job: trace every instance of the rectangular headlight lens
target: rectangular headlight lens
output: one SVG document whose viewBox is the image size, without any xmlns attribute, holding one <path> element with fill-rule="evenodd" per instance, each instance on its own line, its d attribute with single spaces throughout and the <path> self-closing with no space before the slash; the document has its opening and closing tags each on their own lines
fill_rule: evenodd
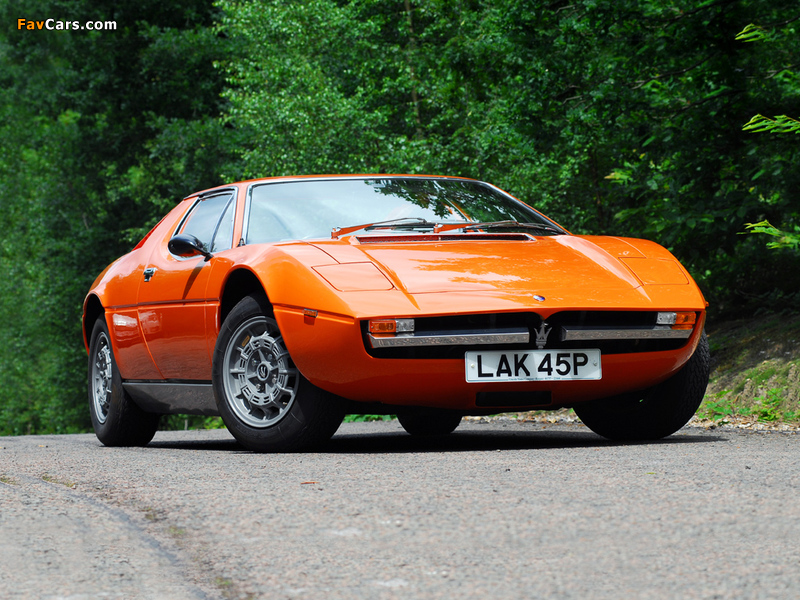
<svg viewBox="0 0 800 600">
<path fill-rule="evenodd" d="M 657 315 L 657 325 L 673 325 L 676 321 L 677 313 L 673 312 L 658 312 Z"/>
</svg>

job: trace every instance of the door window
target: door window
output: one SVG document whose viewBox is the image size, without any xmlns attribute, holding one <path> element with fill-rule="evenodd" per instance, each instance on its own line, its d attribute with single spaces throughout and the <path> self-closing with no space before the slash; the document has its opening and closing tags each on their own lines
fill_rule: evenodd
<svg viewBox="0 0 800 600">
<path fill-rule="evenodd" d="M 233 193 L 225 193 L 204 198 L 198 201 L 187 216 L 178 233 L 192 234 L 201 241 L 205 250 L 212 253 L 230 249 L 232 245 L 232 239 L 235 203 Z"/>
</svg>

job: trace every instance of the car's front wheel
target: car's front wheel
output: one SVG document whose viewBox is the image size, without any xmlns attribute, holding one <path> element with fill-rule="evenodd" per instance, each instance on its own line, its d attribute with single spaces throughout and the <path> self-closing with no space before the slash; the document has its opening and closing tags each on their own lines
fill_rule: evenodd
<svg viewBox="0 0 800 600">
<path fill-rule="evenodd" d="M 677 431 L 691 419 L 702 401 L 709 380 L 710 364 L 710 354 L 707 336 L 703 333 L 694 354 L 678 372 L 664 382 L 642 392 L 577 405 L 573 408 L 581 421 L 596 433 L 611 440 L 651 440 L 663 438 Z"/>
<path fill-rule="evenodd" d="M 298 371 L 289 355 L 276 321 L 272 318 L 269 304 L 262 294 L 254 294 L 244 298 L 235 306 L 223 323 L 214 351 L 212 375 L 214 391 L 219 412 L 230 433 L 247 449 L 258 452 L 298 451 L 310 449 L 328 440 L 340 425 L 344 415 L 344 403 L 340 398 L 313 385 Z"/>
<path fill-rule="evenodd" d="M 97 437 L 105 446 L 144 446 L 151 441 L 157 430 L 160 416 L 158 414 L 148 413 L 139 408 L 124 390 L 111 345 L 108 328 L 103 316 L 95 322 L 90 339 L 88 374 L 88 390 L 91 421 Z"/>
</svg>

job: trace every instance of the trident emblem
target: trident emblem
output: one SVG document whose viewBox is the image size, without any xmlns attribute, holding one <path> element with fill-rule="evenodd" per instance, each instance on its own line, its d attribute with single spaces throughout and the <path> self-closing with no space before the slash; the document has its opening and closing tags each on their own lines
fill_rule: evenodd
<svg viewBox="0 0 800 600">
<path fill-rule="evenodd" d="M 547 323 L 543 321 L 540 327 L 536 332 L 536 344 L 538 349 L 543 349 L 546 344 L 548 336 L 552 328 L 551 327 L 547 327 Z"/>
</svg>

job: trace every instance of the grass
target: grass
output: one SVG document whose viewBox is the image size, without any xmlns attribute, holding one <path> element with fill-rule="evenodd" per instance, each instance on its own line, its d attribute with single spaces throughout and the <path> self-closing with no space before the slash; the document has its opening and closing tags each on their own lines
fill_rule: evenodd
<svg viewBox="0 0 800 600">
<path fill-rule="evenodd" d="M 708 332 L 712 357 L 712 372 L 706 396 L 698 412 L 698 416 L 721 422 L 734 417 L 753 417 L 762 422 L 778 422 L 797 423 L 800 418 L 800 316 L 777 316 L 720 324 L 716 327 L 710 326 Z"/>
<path fill-rule="evenodd" d="M 780 388 L 773 388 L 768 390 L 764 396 L 757 396 L 750 404 L 732 402 L 731 398 L 723 397 L 706 397 L 698 412 L 698 415 L 715 421 L 721 421 L 737 416 L 754 417 L 761 422 L 800 422 L 800 410 L 791 407 L 784 397 L 784 390 Z"/>
<path fill-rule="evenodd" d="M 397 418 L 393 415 L 384 415 L 362 414 L 351 414 L 344 417 L 344 422 L 360 422 L 383 421 L 388 421 Z"/>
</svg>

